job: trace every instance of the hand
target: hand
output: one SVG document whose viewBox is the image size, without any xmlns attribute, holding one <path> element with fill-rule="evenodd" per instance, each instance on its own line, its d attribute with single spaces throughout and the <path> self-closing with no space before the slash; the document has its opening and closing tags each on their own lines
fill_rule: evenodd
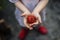
<svg viewBox="0 0 60 40">
<path fill-rule="evenodd" d="M 24 23 L 26 27 L 30 30 L 34 29 L 31 27 L 30 26 L 27 22 L 26 18 L 27 20 L 27 15 L 30 15 L 30 12 L 28 11 L 26 11 L 20 16 L 24 17 Z"/>
<path fill-rule="evenodd" d="M 21 16 L 24 17 L 30 14 L 30 12 L 29 11 L 25 11 L 24 14 L 23 12 Z"/>
<path fill-rule="evenodd" d="M 24 23 L 26 27 L 30 30 L 34 29 L 33 28 L 32 26 L 31 28 L 31 25 L 27 23 L 27 19 L 26 21 L 27 16 L 25 16 L 24 19 Z"/>
<path fill-rule="evenodd" d="M 30 26 L 28 27 L 33 27 L 34 23 L 35 25 L 38 24 L 38 19 L 36 18 L 37 19 L 36 22 L 30 24 L 30 23 L 25 22 L 26 25 L 26 23 Z M 30 15 L 30 16 L 33 15 L 32 17 L 35 15 L 31 14 Z M 27 20 L 27 18 L 29 16 L 25 16 Z M 24 21 L 25 21 L 25 20 L 24 19 Z"/>
<path fill-rule="evenodd" d="M 35 12 L 31 13 L 38 18 L 38 22 L 41 23 L 42 23 L 41 17 L 39 13 Z"/>
</svg>

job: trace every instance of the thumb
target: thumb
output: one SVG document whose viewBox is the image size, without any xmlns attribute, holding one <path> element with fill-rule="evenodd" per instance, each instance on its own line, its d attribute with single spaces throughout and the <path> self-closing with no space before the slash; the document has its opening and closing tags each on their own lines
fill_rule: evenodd
<svg viewBox="0 0 60 40">
<path fill-rule="evenodd" d="M 29 25 L 32 26 L 33 25 L 37 25 L 39 23 L 38 19 L 37 21 Z"/>
<path fill-rule="evenodd" d="M 40 23 L 42 23 L 41 16 L 38 17 Z"/>
<path fill-rule="evenodd" d="M 26 13 L 24 13 L 20 15 L 23 17 L 26 16 Z"/>
</svg>

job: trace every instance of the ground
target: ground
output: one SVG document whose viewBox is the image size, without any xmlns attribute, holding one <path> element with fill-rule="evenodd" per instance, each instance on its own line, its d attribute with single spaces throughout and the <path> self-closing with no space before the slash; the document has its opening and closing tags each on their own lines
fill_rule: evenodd
<svg viewBox="0 0 60 40">
<path fill-rule="evenodd" d="M 60 10 L 56 9 L 51 8 L 53 7 L 49 8 L 49 7 L 48 5 L 47 9 L 46 13 L 47 11 L 46 17 L 46 21 L 44 23 L 45 26 L 48 30 L 48 34 L 46 35 L 42 35 L 33 30 L 34 31 L 30 31 L 26 38 L 26 40 L 60 40 L 60 12 L 57 12 Z M 11 28 L 13 36 L 11 39 L 12 40 L 19 40 L 18 37 L 18 33 L 19 33 L 21 28 L 16 19 L 15 18 L 14 12 L 15 8 L 13 4 L 12 3 L 8 3 L 8 4 L 5 9 L 4 12 L 4 16 L 6 17 L 4 17 L 7 22 L 11 25 Z"/>
</svg>

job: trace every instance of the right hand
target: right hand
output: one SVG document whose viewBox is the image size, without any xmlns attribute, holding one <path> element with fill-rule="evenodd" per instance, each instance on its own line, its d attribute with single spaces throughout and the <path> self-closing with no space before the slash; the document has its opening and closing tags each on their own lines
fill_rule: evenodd
<svg viewBox="0 0 60 40">
<path fill-rule="evenodd" d="M 33 30 L 33 26 L 32 28 L 31 25 L 27 23 L 27 19 L 26 21 L 27 16 L 25 16 L 24 19 L 24 23 L 26 27 L 30 30 Z"/>
<path fill-rule="evenodd" d="M 32 14 L 28 11 L 25 11 L 24 14 L 23 12 L 21 16 L 24 17 L 24 23 L 26 27 L 30 30 L 34 29 L 31 27 L 30 26 L 27 22 L 27 20 L 26 20 L 28 15 Z"/>
<path fill-rule="evenodd" d="M 30 12 L 29 11 L 25 11 L 24 14 L 23 12 L 21 16 L 24 17 L 30 14 Z"/>
</svg>

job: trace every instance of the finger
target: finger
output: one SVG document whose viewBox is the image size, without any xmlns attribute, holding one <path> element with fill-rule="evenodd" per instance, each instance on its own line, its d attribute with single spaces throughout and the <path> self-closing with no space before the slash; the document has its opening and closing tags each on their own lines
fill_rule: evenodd
<svg viewBox="0 0 60 40">
<path fill-rule="evenodd" d="M 42 23 L 41 16 L 39 14 L 38 19 L 41 24 Z"/>
<path fill-rule="evenodd" d="M 28 25 L 30 24 L 27 24 L 26 19 L 25 17 L 24 19 L 24 23 L 28 29 L 32 30 L 33 28 Z"/>
<path fill-rule="evenodd" d="M 31 24 L 31 25 L 38 24 L 40 22 L 38 21 L 36 22 Z"/>
<path fill-rule="evenodd" d="M 40 22 L 38 21 L 34 23 L 32 24 L 38 24 Z"/>
<path fill-rule="evenodd" d="M 31 26 L 39 24 L 39 22 L 39 21 L 36 22 L 29 25 Z"/>
<path fill-rule="evenodd" d="M 33 30 L 32 26 L 31 28 L 28 29 Z"/>
<path fill-rule="evenodd" d="M 24 17 L 28 15 L 30 15 L 30 13 L 24 13 L 20 16 Z"/>
<path fill-rule="evenodd" d="M 24 13 L 21 15 L 22 17 L 26 16 L 26 13 Z"/>
</svg>

